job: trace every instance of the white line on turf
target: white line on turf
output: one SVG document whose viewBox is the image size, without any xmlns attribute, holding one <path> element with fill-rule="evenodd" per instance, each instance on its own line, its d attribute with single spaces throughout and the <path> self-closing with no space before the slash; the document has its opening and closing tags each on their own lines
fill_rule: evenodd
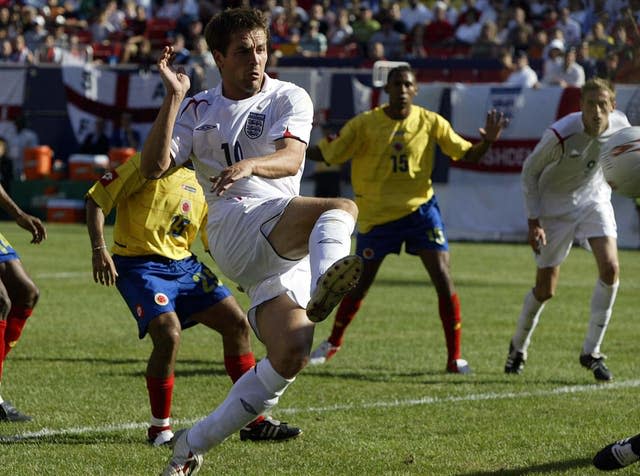
<svg viewBox="0 0 640 476">
<path fill-rule="evenodd" d="M 640 387 L 640 380 L 631 380 L 602 384 L 597 384 L 565 386 L 544 390 L 517 392 L 494 392 L 457 396 L 431 397 L 424 397 L 416 399 L 410 399 L 344 404 L 339 404 L 321 407 L 295 408 L 277 408 L 277 414 L 318 413 L 351 410 L 361 410 L 375 408 L 389 408 L 428 405 L 443 403 L 469 402 L 491 400 L 518 399 L 555 396 L 570 394 L 614 390 L 619 389 Z M 148 423 L 124 423 L 90 427 L 81 427 L 61 429 L 50 429 L 46 428 L 36 431 L 7 436 L 0 436 L 0 443 L 12 443 L 43 438 L 49 438 L 58 436 L 77 435 L 91 433 L 106 433 L 147 428 Z M 183 419 L 174 421 L 174 425 L 191 425 L 200 419 Z"/>
</svg>

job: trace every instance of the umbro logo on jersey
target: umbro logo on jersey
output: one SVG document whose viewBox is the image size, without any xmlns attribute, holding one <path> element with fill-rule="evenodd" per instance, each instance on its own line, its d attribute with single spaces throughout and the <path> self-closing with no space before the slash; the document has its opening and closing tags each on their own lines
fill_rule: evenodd
<svg viewBox="0 0 640 476">
<path fill-rule="evenodd" d="M 196 128 L 195 130 L 200 131 L 206 131 L 210 130 L 218 128 L 217 127 L 217 125 L 205 124 Z"/>
<path fill-rule="evenodd" d="M 118 178 L 118 173 L 114 170 L 106 172 L 100 179 L 100 182 L 102 186 L 106 187 L 116 179 Z"/>
</svg>

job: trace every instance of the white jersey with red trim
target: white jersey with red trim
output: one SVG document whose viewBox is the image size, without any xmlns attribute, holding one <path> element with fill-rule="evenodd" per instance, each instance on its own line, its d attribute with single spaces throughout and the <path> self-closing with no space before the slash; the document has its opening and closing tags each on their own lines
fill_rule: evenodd
<svg viewBox="0 0 640 476">
<path fill-rule="evenodd" d="M 314 108 L 311 99 L 306 91 L 295 84 L 271 78 L 266 75 L 261 91 L 249 98 L 241 100 L 230 100 L 223 96 L 221 83 L 213 90 L 206 90 L 184 101 L 178 114 L 172 137 L 171 154 L 177 165 L 186 162 L 192 153 L 196 173 L 211 208 L 216 200 L 235 197 L 270 197 L 295 196 L 299 194 L 300 182 L 304 166 L 304 160 L 296 175 L 277 179 L 271 179 L 252 176 L 240 180 L 232 185 L 222 198 L 211 193 L 210 177 L 218 175 L 222 169 L 240 160 L 267 155 L 275 152 L 275 141 L 289 136 L 308 144 L 312 126 Z"/>
<path fill-rule="evenodd" d="M 630 125 L 626 115 L 617 109 L 609 115 L 609 128 L 597 137 L 590 137 L 584 130 L 581 112 L 571 113 L 552 124 L 545 132 L 533 151 L 524 162 L 521 176 L 528 218 L 557 217 L 597 203 L 610 201 L 612 191 L 604 178 L 599 162 L 600 148 L 613 133 Z"/>
</svg>

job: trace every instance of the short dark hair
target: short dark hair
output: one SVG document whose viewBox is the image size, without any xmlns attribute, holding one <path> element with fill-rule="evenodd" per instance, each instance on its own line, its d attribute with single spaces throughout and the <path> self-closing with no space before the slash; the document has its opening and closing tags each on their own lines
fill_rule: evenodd
<svg viewBox="0 0 640 476">
<path fill-rule="evenodd" d="M 407 65 L 402 65 L 392 68 L 388 73 L 386 82 L 388 83 L 390 82 L 392 77 L 396 75 L 399 75 L 406 72 L 411 73 L 415 78 L 415 74 L 411 67 Z"/>
<path fill-rule="evenodd" d="M 263 29 L 269 41 L 269 30 L 266 24 L 266 20 L 263 14 L 260 10 L 251 8 L 241 7 L 227 9 L 213 16 L 207 24 L 205 28 L 204 34 L 208 46 L 211 52 L 218 51 L 226 55 L 233 34 L 239 31 L 249 31 L 257 29 Z"/>
</svg>

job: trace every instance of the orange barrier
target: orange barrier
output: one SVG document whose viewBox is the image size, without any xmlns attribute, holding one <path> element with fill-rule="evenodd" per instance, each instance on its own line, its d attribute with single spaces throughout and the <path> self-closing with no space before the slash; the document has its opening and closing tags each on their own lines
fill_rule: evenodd
<svg viewBox="0 0 640 476">
<path fill-rule="evenodd" d="M 69 178 L 72 180 L 84 180 L 91 181 L 98 180 L 106 171 L 109 167 L 109 156 L 100 154 L 96 155 L 90 154 L 72 154 L 69 158 L 68 164 L 69 168 Z"/>
<path fill-rule="evenodd" d="M 51 173 L 52 165 L 53 151 L 49 146 L 42 145 L 24 149 L 24 172 L 27 180 L 40 179 L 49 176 Z"/>
<path fill-rule="evenodd" d="M 70 223 L 80 223 L 85 221 L 85 214 L 84 201 L 76 199 L 50 199 L 46 202 L 47 218 L 47 222 Z"/>
<path fill-rule="evenodd" d="M 108 153 L 110 164 L 110 168 L 114 169 L 128 160 L 137 153 L 135 148 L 111 148 Z"/>
</svg>

